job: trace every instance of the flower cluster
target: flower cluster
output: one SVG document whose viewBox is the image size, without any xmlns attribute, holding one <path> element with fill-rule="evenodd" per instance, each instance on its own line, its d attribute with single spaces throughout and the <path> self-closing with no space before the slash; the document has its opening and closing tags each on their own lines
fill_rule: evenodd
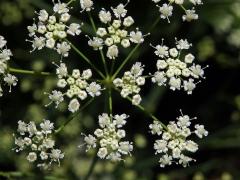
<svg viewBox="0 0 240 180">
<path fill-rule="evenodd" d="M 92 46 L 94 50 L 100 50 L 102 49 L 104 45 L 106 45 L 108 49 L 106 55 L 109 59 L 115 59 L 118 57 L 119 51 L 119 43 L 123 48 L 127 48 L 131 46 L 131 43 L 138 44 L 142 43 L 144 40 L 145 34 L 144 36 L 140 30 L 137 27 L 135 31 L 130 32 L 126 29 L 131 27 L 134 23 L 134 19 L 130 16 L 125 16 L 127 15 L 127 11 L 125 8 L 126 5 L 120 4 L 115 8 L 112 8 L 112 9 L 114 16 L 113 16 L 111 12 L 104 9 L 102 9 L 99 13 L 99 18 L 102 23 L 107 25 L 107 27 L 99 27 L 96 32 L 96 36 L 91 39 L 90 37 L 88 42 L 89 46 Z"/>
<path fill-rule="evenodd" d="M 16 147 L 14 150 L 17 152 L 24 151 L 28 154 L 26 158 L 30 163 L 37 163 L 37 167 L 44 168 L 44 169 L 49 168 L 52 163 L 57 162 L 60 166 L 60 159 L 64 159 L 64 155 L 60 150 L 55 148 L 55 142 L 52 138 L 52 135 L 54 131 L 54 124 L 52 123 L 48 120 L 43 120 L 43 121 L 40 125 L 39 130 L 36 126 L 36 124 L 32 121 L 28 123 L 28 124 L 22 121 L 18 121 L 18 138 L 14 133 L 15 139 L 15 143 Z"/>
<path fill-rule="evenodd" d="M 35 49 L 40 50 L 45 47 L 52 49 L 55 49 L 61 56 L 66 57 L 69 55 L 69 50 L 70 52 L 71 47 L 67 40 L 66 39 L 68 35 L 75 36 L 75 35 L 79 35 L 81 32 L 80 27 L 81 29 L 81 25 L 76 23 L 72 23 L 69 25 L 66 24 L 69 22 L 71 15 L 67 12 L 69 12 L 69 8 L 67 4 L 59 2 L 55 4 L 54 5 L 53 9 L 54 13 L 55 14 L 49 15 L 46 10 L 41 10 L 37 13 L 38 17 L 38 23 L 34 22 L 32 26 L 28 26 L 29 36 L 33 40 L 26 40 L 32 43 L 33 50 L 31 51 L 37 50 Z"/>
<path fill-rule="evenodd" d="M 15 76 L 8 73 L 8 61 L 9 61 L 12 54 L 11 50 L 7 49 L 6 45 L 7 43 L 7 42 L 3 36 L 0 36 L 0 98 L 3 94 L 3 90 L 1 86 L 1 82 L 4 81 L 10 88 L 9 87 L 9 92 L 11 92 L 11 88 L 12 86 L 16 86 L 17 84 L 18 79 Z"/>
<path fill-rule="evenodd" d="M 119 161 L 123 160 L 121 155 L 131 155 L 131 150 L 132 152 L 133 148 L 132 142 L 126 141 L 122 141 L 122 140 L 126 135 L 126 134 L 125 130 L 121 129 L 126 123 L 126 119 L 129 117 L 125 114 L 112 116 L 105 113 L 103 113 L 103 114 L 99 116 L 99 124 L 100 128 L 95 130 L 94 135 L 87 135 L 89 136 L 84 135 L 84 140 L 87 147 L 86 151 L 87 151 L 93 148 L 97 148 L 98 150 L 97 154 L 99 158 L 104 159 L 108 159 L 112 161 Z"/>
<path fill-rule="evenodd" d="M 116 88 L 121 88 L 121 95 L 124 99 L 125 98 L 130 95 L 134 95 L 132 97 L 132 104 L 135 105 L 139 105 L 142 99 L 139 93 L 141 89 L 140 86 L 143 86 L 145 83 L 145 78 L 146 77 L 142 76 L 144 70 L 144 66 L 140 63 L 142 62 L 136 62 L 132 67 L 130 71 L 126 71 L 121 79 L 120 78 L 116 78 L 113 82 Z"/>
<path fill-rule="evenodd" d="M 185 14 L 182 16 L 182 20 L 185 21 L 189 22 L 193 20 L 197 20 L 198 18 L 198 14 L 196 14 L 195 7 L 203 4 L 202 0 L 168 0 L 170 2 L 168 3 L 164 3 L 160 5 L 157 4 L 162 0 L 151 0 L 158 5 L 156 5 L 159 9 L 160 14 L 161 12 L 161 18 L 163 19 L 167 19 L 169 23 L 170 22 L 169 17 L 171 17 L 173 13 L 173 6 L 171 5 L 175 4 L 179 6 L 180 6 L 180 8 L 184 10 Z M 187 9 L 184 7 L 184 3 L 187 1 L 189 1 L 192 5 L 193 6 L 191 9 Z"/>
<path fill-rule="evenodd" d="M 68 106 L 68 110 L 73 113 L 79 110 L 80 105 L 79 100 L 85 100 L 88 96 L 89 94 L 91 97 L 100 96 L 101 94 L 101 86 L 95 82 L 91 82 L 91 83 L 88 82 L 92 76 L 92 71 L 89 69 L 85 70 L 81 73 L 79 69 L 74 69 L 71 74 L 68 74 L 68 70 L 66 64 L 62 63 L 59 65 L 54 64 L 57 66 L 56 73 L 58 77 L 57 87 L 62 89 L 66 91 L 65 92 L 54 90 L 49 94 L 49 98 L 51 101 L 47 106 L 53 103 L 55 103 L 57 108 L 60 103 L 64 100 L 64 96 L 66 96 L 71 99 L 71 100 Z"/>
<path fill-rule="evenodd" d="M 154 144 L 155 154 L 161 154 L 161 157 L 159 161 L 161 167 L 165 167 L 166 165 L 170 165 L 173 163 L 180 164 L 184 167 L 185 167 L 192 161 L 196 161 L 190 157 L 185 155 L 184 153 L 191 152 L 191 153 L 195 153 L 198 149 L 198 144 L 191 140 L 186 139 L 193 134 L 200 138 L 204 138 L 202 137 L 208 135 L 208 131 L 205 130 L 203 125 L 196 124 L 195 126 L 195 130 L 193 131 L 190 130 L 191 121 L 197 118 L 194 118 L 190 119 L 188 115 L 183 115 L 181 111 L 181 116 L 178 117 L 176 122 L 174 121 L 169 122 L 169 123 L 165 129 L 162 126 L 158 121 L 154 121 L 150 126 L 150 128 L 151 132 L 154 136 L 155 134 L 161 137 L 161 139 L 156 140 Z"/>
<path fill-rule="evenodd" d="M 194 79 L 197 79 L 204 78 L 204 69 L 206 68 L 203 68 L 199 65 L 194 63 L 195 56 L 190 53 L 183 56 L 182 58 L 181 55 L 184 50 L 188 50 L 191 46 L 191 44 L 189 44 L 187 40 L 179 40 L 179 42 L 176 38 L 176 47 L 170 49 L 162 43 L 161 45 L 153 46 L 152 46 L 155 50 L 155 55 L 159 57 L 160 58 L 157 62 L 156 66 L 157 66 L 158 71 L 153 75 L 152 80 L 153 83 L 157 83 L 160 86 L 168 84 L 169 85 L 171 90 L 175 91 L 177 88 L 177 90 L 184 89 L 188 94 L 192 94 L 192 91 L 196 88 L 196 84 L 197 84 L 201 81 L 195 82 L 194 83 Z"/>
</svg>

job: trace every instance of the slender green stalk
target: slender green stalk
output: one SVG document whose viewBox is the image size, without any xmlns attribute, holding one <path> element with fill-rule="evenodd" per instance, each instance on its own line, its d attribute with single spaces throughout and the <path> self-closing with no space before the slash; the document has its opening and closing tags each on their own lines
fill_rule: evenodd
<svg viewBox="0 0 240 180">
<path fill-rule="evenodd" d="M 80 55 L 83 59 L 84 60 L 93 67 L 96 72 L 103 78 L 105 78 L 105 77 L 102 72 L 98 70 L 98 69 L 85 55 L 74 45 L 69 41 L 66 39 L 67 43 L 68 42 L 78 55 Z"/>
<path fill-rule="evenodd" d="M 40 72 L 28 70 L 20 69 L 12 68 L 8 68 L 8 71 L 12 73 L 21 74 L 31 75 L 35 75 L 39 76 L 39 75 L 43 76 L 47 76 L 52 75 L 48 72 Z"/>
<path fill-rule="evenodd" d="M 124 66 L 125 66 L 128 61 L 136 51 L 140 45 L 141 44 L 139 44 L 135 46 L 133 50 L 132 50 L 123 62 L 116 71 L 113 76 L 113 79 L 117 78 L 116 77 Z"/>
<path fill-rule="evenodd" d="M 101 48 L 100 53 L 101 57 L 103 65 L 104 65 L 104 67 L 106 75 L 110 74 L 108 73 L 108 69 L 106 64 L 106 60 L 102 49 Z M 96 34 L 97 30 L 97 29 L 94 21 L 90 12 L 88 12 L 88 15 L 93 29 Z"/>
<path fill-rule="evenodd" d="M 149 32 L 151 33 L 152 31 L 157 25 L 161 19 L 161 17 L 159 15 L 158 17 L 150 27 L 148 31 Z"/>
<path fill-rule="evenodd" d="M 113 110 L 112 105 L 112 90 L 110 87 L 108 90 L 108 96 L 109 100 L 108 98 L 109 104 L 109 112 L 111 116 L 112 113 L 112 108 Z"/>
<path fill-rule="evenodd" d="M 69 123 L 83 111 L 87 106 L 91 104 L 94 99 L 93 97 L 92 99 L 91 99 L 86 103 L 85 103 L 79 111 L 71 116 L 66 122 L 55 131 L 55 134 L 57 134 L 63 130 Z"/>
<path fill-rule="evenodd" d="M 140 105 L 136 105 L 137 108 L 138 106 L 138 110 L 139 109 L 151 118 L 156 121 L 160 122 L 160 123 L 165 130 L 168 131 L 168 130 L 167 126 L 163 123 L 154 115 L 150 112 L 147 111 L 144 107 Z M 128 96 L 127 95 L 126 99 L 131 102 L 132 102 L 132 99 Z M 114 89 L 119 92 L 121 92 L 117 89 Z"/>
<path fill-rule="evenodd" d="M 94 156 L 89 169 L 87 175 L 82 179 L 84 180 L 88 180 L 92 174 L 93 171 L 98 160 L 97 154 L 97 150 Z"/>
<path fill-rule="evenodd" d="M 72 4 L 70 3 L 77 1 L 75 0 L 71 0 L 66 4 L 68 5 Z"/>
</svg>

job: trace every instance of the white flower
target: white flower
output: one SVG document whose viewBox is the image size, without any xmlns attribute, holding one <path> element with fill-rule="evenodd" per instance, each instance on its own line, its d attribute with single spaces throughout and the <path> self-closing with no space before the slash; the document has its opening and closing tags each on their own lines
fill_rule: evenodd
<svg viewBox="0 0 240 180">
<path fill-rule="evenodd" d="M 93 1 L 91 0 L 80 0 L 80 4 L 82 11 L 90 11 L 94 8 L 92 7 L 93 5 Z"/>
<path fill-rule="evenodd" d="M 56 12 L 60 14 L 66 13 L 69 12 L 69 7 L 68 9 L 67 4 L 63 3 L 62 4 L 59 0 L 58 3 L 55 4 L 53 8 L 54 12 Z"/>
<path fill-rule="evenodd" d="M 63 43 L 58 43 L 57 46 L 57 52 L 64 57 L 68 57 L 69 53 L 69 51 L 71 48 L 71 46 L 66 42 L 61 42 Z"/>
<path fill-rule="evenodd" d="M 163 140 L 156 140 L 154 144 L 154 148 L 156 151 L 156 153 L 163 153 L 167 152 L 168 148 L 167 147 L 167 141 Z"/>
<path fill-rule="evenodd" d="M 89 85 L 86 89 L 90 96 L 95 97 L 96 96 L 100 96 L 101 94 L 101 86 L 95 82 L 93 82 L 90 84 Z"/>
<path fill-rule="evenodd" d="M 189 63 L 189 64 L 193 63 L 193 62 L 195 58 L 195 56 L 194 56 L 190 53 L 186 55 L 184 61 L 186 62 L 184 63 Z"/>
<path fill-rule="evenodd" d="M 162 134 L 162 130 L 163 128 L 161 124 L 159 123 L 161 122 L 155 121 L 154 120 L 153 124 L 150 124 L 149 127 L 151 131 L 151 132 L 154 136 L 155 134 L 160 135 Z"/>
<path fill-rule="evenodd" d="M 42 130 L 43 133 L 46 134 L 51 134 L 53 129 L 54 129 L 53 123 L 52 123 L 48 120 L 43 120 L 45 121 L 41 123 L 40 126 Z"/>
<path fill-rule="evenodd" d="M 155 46 L 157 47 L 151 46 L 157 50 L 154 52 L 157 56 L 161 58 L 168 57 L 169 55 L 168 49 L 169 49 L 167 46 L 163 45 L 159 45 Z"/>
<path fill-rule="evenodd" d="M 100 21 L 106 24 L 111 21 L 112 16 L 110 12 L 105 10 L 106 9 L 102 9 L 99 13 L 99 17 Z"/>
<path fill-rule="evenodd" d="M 67 33 L 73 36 L 78 35 L 81 33 L 81 28 L 80 30 L 81 26 L 79 24 L 75 23 L 71 23 L 67 31 Z"/>
<path fill-rule="evenodd" d="M 107 56 L 109 59 L 113 59 L 113 60 L 117 58 L 119 53 L 118 47 L 115 45 L 113 45 L 109 47 L 107 52 Z"/>
<path fill-rule="evenodd" d="M 169 54 L 173 57 L 176 58 L 178 56 L 178 52 L 176 48 L 173 48 L 169 50 Z"/>
<path fill-rule="evenodd" d="M 179 78 L 171 77 L 169 82 L 170 88 L 171 89 L 174 91 L 177 89 L 180 90 L 181 86 L 181 79 Z"/>
<path fill-rule="evenodd" d="M 56 104 L 56 109 L 60 103 L 63 102 L 64 98 L 63 96 L 64 96 L 61 91 L 57 91 L 55 90 L 51 92 L 53 93 L 51 94 L 49 94 L 49 99 Z"/>
<path fill-rule="evenodd" d="M 126 124 L 126 119 L 129 117 L 125 114 L 121 114 L 123 115 L 115 115 L 114 117 L 114 121 L 112 121 L 116 124 L 117 128 L 121 128 L 122 127 Z"/>
<path fill-rule="evenodd" d="M 80 104 L 78 100 L 76 99 L 72 99 L 69 104 L 68 106 L 68 110 L 73 113 L 74 113 L 79 110 Z"/>
<path fill-rule="evenodd" d="M 99 156 L 97 157 L 101 157 L 99 158 L 104 159 L 107 155 L 108 153 L 107 148 L 100 148 L 98 151 L 97 155 Z"/>
<path fill-rule="evenodd" d="M 127 10 L 125 8 L 126 6 L 129 2 L 129 0 L 128 0 L 127 4 L 123 5 L 124 4 L 119 4 L 116 8 L 112 8 L 113 11 L 115 16 L 118 18 L 125 17 L 127 13 Z"/>
<path fill-rule="evenodd" d="M 184 40 L 182 39 L 178 41 L 176 38 L 176 47 L 180 50 L 184 50 L 185 49 L 186 50 L 188 49 L 193 45 L 187 41 L 187 39 Z"/>
<path fill-rule="evenodd" d="M 47 160 L 48 158 L 48 154 L 46 152 L 42 151 L 40 154 L 41 161 L 42 160 Z"/>
<path fill-rule="evenodd" d="M 126 155 L 131 154 L 129 153 L 133 150 L 133 146 L 131 142 L 127 141 L 123 142 L 121 142 L 119 143 L 119 147 L 118 151 L 123 154 Z"/>
<path fill-rule="evenodd" d="M 37 160 L 37 156 L 35 152 L 30 152 L 27 157 L 27 159 L 29 162 L 33 162 Z"/>
<path fill-rule="evenodd" d="M 189 1 L 195 5 L 199 5 L 203 4 L 202 0 L 191 0 Z"/>
<path fill-rule="evenodd" d="M 198 15 L 194 12 L 196 12 L 193 8 L 192 10 L 188 10 L 184 11 L 186 12 L 186 14 L 182 16 L 183 21 L 185 21 L 189 22 L 193 20 L 197 20 L 198 19 Z"/>
<path fill-rule="evenodd" d="M 111 121 L 109 116 L 107 115 L 109 114 L 104 113 L 103 114 L 98 116 L 99 122 L 100 127 L 104 128 L 110 124 L 110 120 Z"/>
<path fill-rule="evenodd" d="M 3 36 L 0 36 L 0 48 L 4 48 L 2 47 L 6 46 L 7 42 Z"/>
<path fill-rule="evenodd" d="M 186 81 L 183 82 L 184 90 L 187 91 L 188 94 L 192 94 L 192 91 L 196 88 L 196 84 L 195 84 L 193 79 L 188 79 L 190 80 Z"/>
<path fill-rule="evenodd" d="M 92 47 L 93 47 L 94 50 L 97 50 L 102 49 L 103 44 L 103 40 L 102 39 L 97 37 L 93 37 L 93 39 L 91 39 L 88 41 L 88 45 Z"/>
<path fill-rule="evenodd" d="M 123 24 L 124 26 L 129 27 L 134 24 L 134 20 L 131 16 L 127 16 L 129 17 L 124 18 Z"/>
<path fill-rule="evenodd" d="M 132 100 L 132 104 L 135 105 L 139 105 L 141 103 L 142 99 L 140 95 L 138 94 L 137 94 L 133 96 Z"/>
<path fill-rule="evenodd" d="M 9 92 L 11 92 L 11 88 L 12 86 L 16 86 L 17 84 L 18 79 L 13 75 L 9 74 L 7 74 L 4 78 L 3 80 L 5 81 L 10 88 L 9 87 Z"/>
<path fill-rule="evenodd" d="M 198 145 L 194 142 L 190 140 L 186 142 L 186 147 L 185 145 L 186 150 L 187 150 L 194 153 L 195 152 L 198 150 Z"/>
<path fill-rule="evenodd" d="M 166 76 L 165 78 L 165 73 L 163 72 L 155 72 L 155 73 L 151 80 L 152 80 L 153 83 L 157 83 L 159 87 L 160 86 L 165 85 L 167 80 Z"/>
<path fill-rule="evenodd" d="M 200 138 L 203 138 L 203 136 L 207 136 L 208 135 L 208 131 L 206 131 L 203 125 L 201 125 L 197 124 L 196 126 L 195 124 L 195 129 L 197 129 L 193 132 Z"/>
<path fill-rule="evenodd" d="M 25 135 L 25 132 L 27 132 L 27 124 L 20 120 L 19 122 L 18 120 L 18 131 L 20 135 Z"/>
<path fill-rule="evenodd" d="M 130 31 L 130 40 L 134 43 L 139 44 L 144 42 L 144 40 L 142 32 L 137 30 L 136 32 L 132 31 L 131 33 Z"/>
<path fill-rule="evenodd" d="M 172 157 L 167 155 L 168 154 L 166 154 L 162 156 L 159 161 L 160 165 L 160 167 L 165 167 L 167 165 L 171 165 L 172 163 Z"/>
<path fill-rule="evenodd" d="M 60 159 L 63 159 L 64 158 L 64 154 L 60 151 L 62 150 L 56 149 L 52 149 L 50 156 L 51 157 L 51 161 L 57 161 L 60 165 Z"/>
<path fill-rule="evenodd" d="M 161 18 L 163 19 L 167 19 L 170 24 L 170 22 L 169 17 L 172 16 L 173 6 L 167 4 L 163 4 L 160 8 L 159 6 L 159 10 L 161 14 Z"/>
</svg>

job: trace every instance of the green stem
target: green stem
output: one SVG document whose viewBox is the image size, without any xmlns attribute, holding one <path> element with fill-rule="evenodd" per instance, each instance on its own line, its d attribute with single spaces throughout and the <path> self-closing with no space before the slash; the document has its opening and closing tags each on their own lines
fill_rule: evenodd
<svg viewBox="0 0 240 180">
<path fill-rule="evenodd" d="M 48 72 L 40 72 L 28 70 L 19 69 L 13 68 L 9 68 L 8 71 L 12 73 L 21 74 L 32 75 L 36 75 L 47 76 L 52 75 Z"/>
<path fill-rule="evenodd" d="M 96 67 L 83 53 L 74 45 L 69 41 L 66 39 L 67 43 L 68 42 L 78 55 L 80 55 L 83 59 L 84 60 L 93 67 L 96 72 L 103 78 L 105 78 L 105 77 L 102 73 L 102 72 L 97 69 L 99 68 L 96 68 Z"/>
<path fill-rule="evenodd" d="M 157 25 L 161 19 L 160 15 L 150 27 L 148 31 L 149 32 L 151 33 L 152 31 Z"/>
<path fill-rule="evenodd" d="M 91 99 L 86 103 L 85 103 L 79 111 L 71 116 L 66 122 L 55 131 L 55 134 L 57 134 L 63 130 L 69 123 L 83 111 L 87 106 L 91 104 L 94 99 L 93 97 L 92 99 Z"/>
<path fill-rule="evenodd" d="M 71 4 L 71 3 L 77 1 L 75 0 L 70 0 L 67 4 L 67 6 Z"/>
<path fill-rule="evenodd" d="M 109 112 L 111 116 L 112 114 L 112 108 L 113 110 L 112 105 L 112 90 L 110 87 L 108 90 L 109 106 Z"/>
<path fill-rule="evenodd" d="M 108 77 L 109 72 L 108 74 L 108 69 L 106 64 L 106 60 L 102 49 L 101 48 L 100 53 L 101 57 L 103 65 L 104 65 L 105 72 Z M 94 21 L 92 16 L 90 12 L 88 12 L 88 15 L 93 29 L 96 34 L 97 30 L 97 29 Z"/>
<path fill-rule="evenodd" d="M 86 176 L 84 176 L 86 177 L 82 179 L 84 180 L 88 180 L 92 174 L 93 171 L 98 160 L 97 154 L 97 150 L 96 152 L 91 163 L 90 167 Z"/>
<path fill-rule="evenodd" d="M 113 76 L 113 79 L 117 78 L 116 77 L 124 66 L 125 66 L 128 61 L 136 51 L 140 45 L 141 44 L 136 45 L 135 47 L 129 54 L 123 62 L 116 71 Z"/>
</svg>

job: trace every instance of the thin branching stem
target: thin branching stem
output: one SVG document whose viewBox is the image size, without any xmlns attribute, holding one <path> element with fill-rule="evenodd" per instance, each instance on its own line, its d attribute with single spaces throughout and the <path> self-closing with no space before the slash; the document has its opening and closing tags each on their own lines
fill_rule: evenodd
<svg viewBox="0 0 240 180">
<path fill-rule="evenodd" d="M 55 132 L 57 134 L 63 130 L 74 118 L 75 120 L 75 116 L 76 117 L 89 105 L 93 102 L 94 98 L 91 99 L 82 106 L 82 108 L 80 108 L 80 110 L 76 113 L 71 116 L 70 117 L 63 125 L 58 128 Z"/>
<path fill-rule="evenodd" d="M 164 129 L 164 130 L 168 131 L 168 129 L 166 125 L 162 122 L 154 115 L 150 112 L 145 109 L 142 105 L 136 105 L 136 107 L 146 114 L 148 116 L 154 120 L 154 121 L 158 121 L 160 123 Z M 132 99 L 128 96 L 127 95 L 126 99 L 131 102 L 132 102 Z M 120 92 L 120 90 L 115 88 L 116 91 Z"/>
<path fill-rule="evenodd" d="M 84 180 L 88 180 L 91 176 L 95 167 L 96 164 L 98 160 L 97 151 L 96 152 L 94 156 L 89 169 L 87 175 L 82 179 Z"/>
<path fill-rule="evenodd" d="M 103 65 L 104 65 L 104 69 L 107 76 L 108 76 L 109 73 L 108 70 L 106 63 L 106 61 L 102 48 L 100 51 L 99 49 L 101 57 Z M 95 34 L 97 31 L 97 29 L 93 18 L 90 12 L 88 12 L 88 14 L 92 27 L 94 31 Z"/>
<path fill-rule="evenodd" d="M 12 68 L 10 67 L 9 69 L 8 67 L 8 71 L 12 73 L 19 74 L 29 75 L 44 76 L 49 76 L 52 74 L 48 72 L 40 72 L 29 70 L 20 69 Z"/>
<path fill-rule="evenodd" d="M 108 90 L 109 106 L 109 110 L 110 116 L 112 113 L 112 108 L 113 110 L 112 101 L 112 90 L 110 87 Z"/>
<path fill-rule="evenodd" d="M 85 56 L 77 47 L 68 40 L 66 38 L 66 40 L 71 46 L 77 54 L 83 58 L 83 60 L 84 60 L 89 64 L 93 67 L 91 68 L 95 68 L 94 69 L 102 78 L 106 78 L 105 77 L 101 71 L 92 63 L 90 59 Z"/>
</svg>

